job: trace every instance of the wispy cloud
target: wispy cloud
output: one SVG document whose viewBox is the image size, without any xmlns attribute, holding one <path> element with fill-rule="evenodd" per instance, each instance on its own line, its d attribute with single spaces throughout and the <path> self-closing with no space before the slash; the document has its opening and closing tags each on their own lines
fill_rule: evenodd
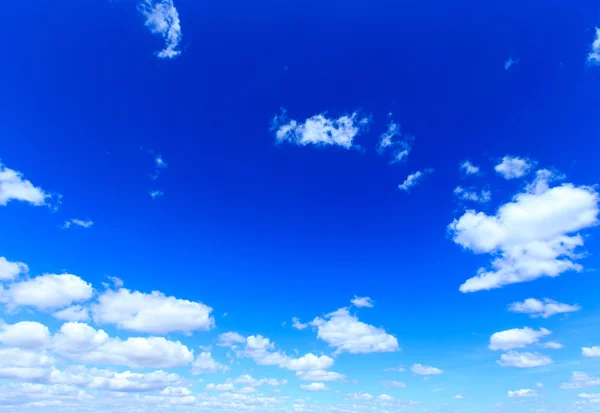
<svg viewBox="0 0 600 413">
<path fill-rule="evenodd" d="M 517 59 L 508 58 L 505 62 L 504 64 L 505 70 L 507 70 L 509 69 L 513 66 L 519 63 L 519 60 Z"/>
<path fill-rule="evenodd" d="M 433 169 L 427 169 L 415 172 L 409 175 L 402 184 L 399 185 L 399 189 L 403 191 L 407 192 L 421 181 L 425 177 L 433 172 Z"/>
<path fill-rule="evenodd" d="M 591 46 L 590 51 L 588 55 L 588 62 L 593 65 L 599 65 L 600 63 L 600 28 L 596 26 L 595 31 L 595 38 Z"/>
<path fill-rule="evenodd" d="M 145 25 L 149 28 L 152 33 L 162 36 L 165 41 L 165 48 L 157 53 L 157 57 L 171 59 L 176 57 L 182 53 L 178 48 L 182 37 L 180 20 L 178 12 L 174 5 L 173 0 L 144 0 L 139 4 L 139 9 L 146 19 Z"/>
<path fill-rule="evenodd" d="M 380 137 L 377 147 L 377 151 L 382 154 L 392 149 L 393 155 L 390 163 L 396 163 L 406 159 L 412 148 L 412 142 L 415 138 L 412 136 L 408 136 L 402 135 L 399 124 L 393 121 L 389 121 L 388 128 Z"/>
<path fill-rule="evenodd" d="M 94 224 L 93 221 L 89 220 L 71 219 L 70 220 L 66 220 L 63 226 L 64 230 L 73 226 L 77 226 L 85 228 L 89 228 Z"/>
<path fill-rule="evenodd" d="M 153 191 L 149 191 L 149 195 L 150 195 L 152 199 L 155 199 L 164 195 L 163 191 L 159 190 L 151 190 Z"/>
<path fill-rule="evenodd" d="M 462 162 L 460 166 L 461 170 L 464 171 L 465 175 L 475 175 L 479 173 L 480 169 L 479 167 L 474 165 L 470 161 L 466 160 L 467 161 Z"/>
<path fill-rule="evenodd" d="M 491 199 L 491 194 L 490 190 L 486 188 L 482 189 L 479 193 L 472 188 L 468 189 L 462 188 L 461 186 L 457 186 L 453 192 L 455 196 L 464 201 L 471 201 L 481 203 L 488 203 Z"/>
</svg>

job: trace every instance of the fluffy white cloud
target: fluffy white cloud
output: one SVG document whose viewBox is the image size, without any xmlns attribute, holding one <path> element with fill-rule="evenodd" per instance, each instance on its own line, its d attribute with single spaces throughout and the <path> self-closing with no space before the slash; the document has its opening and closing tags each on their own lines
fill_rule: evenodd
<svg viewBox="0 0 600 413">
<path fill-rule="evenodd" d="M 256 379 L 251 376 L 246 374 L 247 375 L 242 375 L 235 379 L 235 383 L 237 383 L 248 386 L 253 387 L 259 387 L 265 384 L 272 386 L 278 386 L 287 383 L 287 380 L 278 381 L 277 379 L 265 378 L 260 379 Z"/>
<path fill-rule="evenodd" d="M 89 310 L 85 307 L 78 305 L 74 305 L 53 313 L 52 316 L 60 320 L 67 321 L 88 321 L 90 317 L 89 316 Z"/>
<path fill-rule="evenodd" d="M 206 385 L 205 389 L 207 390 L 226 391 L 231 391 L 235 390 L 235 386 L 231 383 L 216 384 L 211 383 L 211 384 Z"/>
<path fill-rule="evenodd" d="M 425 177 L 433 172 L 433 169 L 426 169 L 422 171 L 417 171 L 409 175 L 408 176 L 403 183 L 399 185 L 399 189 L 403 191 L 407 192 L 421 181 Z"/>
<path fill-rule="evenodd" d="M 509 311 L 519 313 L 529 314 L 533 318 L 541 317 L 544 318 L 548 318 L 554 315 L 558 314 L 574 312 L 581 310 L 580 306 L 576 304 L 572 305 L 562 303 L 546 298 L 542 301 L 533 298 L 529 298 L 521 302 L 515 302 L 509 305 Z"/>
<path fill-rule="evenodd" d="M 414 374 L 421 375 L 439 375 L 443 373 L 443 370 L 430 366 L 426 366 L 419 364 L 414 364 L 411 366 L 411 370 Z"/>
<path fill-rule="evenodd" d="M 292 320 L 292 327 L 298 330 L 302 330 L 308 327 L 308 324 L 302 323 L 300 321 L 297 317 L 293 317 Z"/>
<path fill-rule="evenodd" d="M 217 345 L 223 347 L 231 347 L 237 344 L 242 344 L 246 342 L 246 338 L 238 333 L 234 332 L 228 332 L 220 335 L 219 336 Z"/>
<path fill-rule="evenodd" d="M 208 330 L 214 326 L 214 319 L 211 315 L 212 309 L 204 304 L 165 296 L 163 293 L 157 291 L 147 294 L 122 288 L 115 291 L 109 290 L 100 295 L 97 303 L 91 306 L 94 321 L 99 324 L 113 324 L 122 329 L 153 334 L 165 334 L 177 331 L 188 332 L 199 330 Z"/>
<path fill-rule="evenodd" d="M 385 402 L 390 402 L 395 400 L 396 399 L 392 396 L 386 394 L 382 394 L 376 397 L 377 401 L 387 403 Z"/>
<path fill-rule="evenodd" d="M 37 308 L 39 310 L 50 310 L 63 308 L 73 303 L 85 301 L 91 298 L 93 294 L 93 290 L 92 285 L 86 282 L 76 275 L 68 274 L 45 274 L 34 278 L 13 283 L 5 290 L 0 292 L 0 302 L 6 303 L 8 307 L 13 309 L 20 306 L 29 306 Z"/>
<path fill-rule="evenodd" d="M 482 203 L 488 203 L 491 199 L 491 192 L 487 189 L 482 189 L 478 194 L 473 188 L 469 189 L 462 188 L 461 186 L 457 186 L 453 192 L 455 196 L 462 200 L 466 201 L 470 201 Z"/>
<path fill-rule="evenodd" d="M 396 381 L 392 381 L 388 380 L 386 381 L 382 381 L 381 383 L 383 387 L 387 388 L 391 388 L 398 389 L 405 388 L 407 387 L 405 383 Z"/>
<path fill-rule="evenodd" d="M 198 375 L 199 374 L 215 373 L 219 371 L 228 371 L 229 367 L 221 364 L 216 361 L 212 356 L 210 352 L 201 352 L 197 357 L 192 364 L 192 374 Z"/>
<path fill-rule="evenodd" d="M 371 308 L 375 305 L 374 304 L 373 300 L 369 297 L 361 297 L 355 296 L 351 301 L 351 303 L 355 306 L 359 308 L 365 307 L 367 308 Z"/>
<path fill-rule="evenodd" d="M 8 168 L 0 162 L 0 206 L 5 206 L 9 201 L 13 200 L 24 201 L 36 206 L 46 205 L 46 200 L 51 196 L 40 188 L 35 186 L 28 180 L 24 179 L 23 175 L 19 172 Z"/>
<path fill-rule="evenodd" d="M 94 225 L 93 221 L 89 220 L 71 219 L 70 220 L 66 220 L 62 228 L 67 229 L 74 225 L 77 226 L 85 228 L 89 228 Z"/>
<path fill-rule="evenodd" d="M 13 262 L 9 261 L 4 257 L 0 257 L 0 281 L 8 281 L 12 280 L 16 278 L 21 274 L 27 273 L 29 270 L 28 266 L 24 263 L 20 262 Z"/>
<path fill-rule="evenodd" d="M 560 387 L 564 389 L 578 389 L 591 387 L 600 386 L 600 378 L 588 375 L 587 373 L 583 372 L 574 371 L 569 382 L 562 383 Z"/>
<path fill-rule="evenodd" d="M 162 36 L 165 41 L 165 48 L 156 54 L 160 58 L 173 58 L 179 55 L 181 52 L 177 50 L 182 37 L 180 20 L 178 12 L 174 5 L 173 0 L 142 0 L 139 9 L 146 19 L 145 25 L 149 28 L 152 33 Z"/>
<path fill-rule="evenodd" d="M 348 394 L 347 399 L 352 400 L 358 400 L 369 401 L 374 399 L 374 398 L 371 394 L 367 393 L 359 392 L 361 393 L 352 393 Z"/>
<path fill-rule="evenodd" d="M 40 380 L 49 376 L 55 360 L 44 352 L 38 352 L 14 348 L 0 348 L 0 379 L 15 379 L 27 381 Z"/>
<path fill-rule="evenodd" d="M 393 150 L 393 157 L 391 163 L 400 162 L 408 156 L 412 148 L 411 145 L 414 138 L 411 136 L 403 136 L 400 131 L 400 125 L 392 121 L 388 124 L 388 129 L 381 136 L 376 150 L 381 154 L 389 150 Z"/>
<path fill-rule="evenodd" d="M 335 354 L 346 352 L 354 354 L 381 352 L 393 352 L 399 350 L 398 342 L 396 338 L 386 332 L 383 328 L 379 328 L 359 321 L 357 317 L 350 314 L 347 308 L 341 308 L 334 312 L 325 315 L 324 319 L 319 317 L 315 318 L 310 324 L 318 330 L 317 337 L 326 342 L 335 349 Z"/>
<path fill-rule="evenodd" d="M 189 388 L 183 387 L 166 387 L 159 393 L 164 396 L 175 397 L 180 397 L 189 396 L 193 393 L 192 392 Z"/>
<path fill-rule="evenodd" d="M 591 64 L 596 65 L 600 64 L 600 28 L 596 26 L 595 33 L 595 38 L 590 48 L 590 51 L 588 55 L 588 62 Z"/>
<path fill-rule="evenodd" d="M 107 372 L 101 375 L 97 373 L 88 386 L 94 389 L 101 389 L 122 392 L 139 392 L 164 389 L 170 385 L 179 383 L 181 379 L 177 374 L 158 371 L 143 374 L 128 371 L 121 373 L 111 372 Z"/>
<path fill-rule="evenodd" d="M 510 368 L 531 368 L 545 366 L 553 363 L 552 359 L 549 357 L 538 353 L 524 352 L 511 351 L 501 355 L 500 360 L 496 361 L 500 366 Z"/>
<path fill-rule="evenodd" d="M 541 348 L 542 347 L 552 349 L 561 349 L 565 346 L 560 343 L 555 341 L 548 341 L 550 342 L 540 343 Z"/>
<path fill-rule="evenodd" d="M 600 357 L 600 346 L 596 346 L 592 347 L 583 347 L 582 350 L 582 356 L 587 357 L 591 357 L 595 358 L 596 357 Z"/>
<path fill-rule="evenodd" d="M 479 173 L 480 169 L 478 166 L 473 165 L 470 161 L 467 160 L 462 163 L 461 162 L 460 169 L 467 175 L 474 175 Z"/>
<path fill-rule="evenodd" d="M 532 344 L 537 343 L 539 339 L 551 334 L 551 331 L 544 328 L 537 331 L 527 327 L 519 329 L 517 328 L 494 333 L 490 338 L 489 348 L 492 350 L 508 350 L 516 348 L 522 348 Z"/>
<path fill-rule="evenodd" d="M 74 386 L 60 385 L 55 384 L 51 385 L 35 383 L 20 383 L 22 384 L 9 383 L 9 384 L 0 386 L 0 405 L 4 411 L 38 411 L 53 406 L 63 406 L 89 400 L 91 396 Z"/>
<path fill-rule="evenodd" d="M 313 383 L 304 385 L 300 385 L 300 388 L 306 391 L 312 392 L 325 391 L 330 389 L 323 383 L 317 382 Z"/>
<path fill-rule="evenodd" d="M 186 365 L 192 362 L 194 353 L 178 341 L 174 342 L 161 337 L 130 337 L 123 341 L 117 338 L 112 338 L 102 330 L 96 330 L 85 323 L 69 322 L 63 325 L 53 338 L 52 349 L 59 355 L 67 359 L 96 364 L 122 365 L 131 367 L 168 368 Z"/>
<path fill-rule="evenodd" d="M 37 322 L 25 321 L 10 325 L 11 324 L 4 324 L 0 319 L 0 342 L 9 347 L 15 347 L 34 350 L 44 348 L 48 343 L 50 339 L 50 333 L 47 327 Z"/>
<path fill-rule="evenodd" d="M 495 166 L 495 171 L 502 176 L 507 179 L 513 179 L 522 177 L 529 173 L 531 169 L 536 164 L 528 159 L 511 156 L 504 156 L 501 163 L 500 163 Z"/>
<path fill-rule="evenodd" d="M 323 370 L 310 370 L 308 371 L 297 371 L 296 375 L 300 380 L 309 381 L 325 382 L 326 381 L 337 381 L 344 380 L 347 378 L 343 375 L 335 372 Z"/>
<path fill-rule="evenodd" d="M 275 130 L 276 140 L 279 143 L 287 141 L 296 145 L 305 146 L 310 144 L 327 146 L 332 145 L 340 146 L 347 149 L 350 149 L 357 146 L 353 142 L 354 138 L 360 133 L 369 122 L 369 118 L 360 118 L 356 112 L 350 115 L 344 115 L 336 119 L 329 119 L 323 114 L 319 114 L 305 120 L 304 123 L 299 123 L 295 120 L 288 121 L 284 110 L 281 115 L 275 117 L 272 123 L 272 129 Z"/>
<path fill-rule="evenodd" d="M 491 254 L 494 258 L 491 269 L 480 268 L 476 276 L 469 279 L 459 287 L 462 292 L 472 292 L 497 288 L 510 284 L 530 281 L 543 276 L 555 277 L 569 270 L 581 271 L 583 267 L 573 261 L 578 257 L 574 250 L 585 242 L 580 234 L 570 235 L 575 232 L 596 225 L 598 212 L 598 194 L 593 188 L 584 186 L 576 187 L 572 184 L 565 184 L 550 188 L 548 182 L 556 177 L 547 170 L 538 171 L 536 180 L 522 193 L 517 194 L 512 201 L 501 206 L 493 217 L 470 209 L 459 219 L 452 222 L 449 227 L 454 242 L 479 254 Z"/>
<path fill-rule="evenodd" d="M 508 397 L 512 398 L 529 397 L 538 396 L 538 394 L 535 390 L 529 389 L 518 389 L 520 390 L 512 391 L 508 391 Z"/>
</svg>

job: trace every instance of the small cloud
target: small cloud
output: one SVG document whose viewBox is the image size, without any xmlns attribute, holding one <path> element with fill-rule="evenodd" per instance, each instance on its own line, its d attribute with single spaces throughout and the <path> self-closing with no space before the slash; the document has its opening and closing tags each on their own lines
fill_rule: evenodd
<svg viewBox="0 0 600 413">
<path fill-rule="evenodd" d="M 163 191 L 159 190 L 152 190 L 154 191 L 150 191 L 149 194 L 153 200 L 164 195 Z"/>
<path fill-rule="evenodd" d="M 491 199 L 491 191 L 486 188 L 482 189 L 479 193 L 474 190 L 474 188 L 465 189 L 458 185 L 453 192 L 455 196 L 464 201 L 471 201 L 481 203 L 488 203 Z"/>
<path fill-rule="evenodd" d="M 359 308 L 364 307 L 371 308 L 375 305 L 374 304 L 373 300 L 369 297 L 362 297 L 354 296 L 354 297 L 351 301 L 351 303 L 355 306 Z"/>
<path fill-rule="evenodd" d="M 397 381 L 394 381 L 389 380 L 385 381 L 381 381 L 381 385 L 386 388 L 399 389 L 405 388 L 407 387 L 405 383 Z"/>
<path fill-rule="evenodd" d="M 545 319 L 557 314 L 564 314 L 572 312 L 576 312 L 581 310 L 581 306 L 577 305 L 578 304 L 572 305 L 562 303 L 546 298 L 542 301 L 534 298 L 529 298 L 521 302 L 515 302 L 509 305 L 508 310 L 511 312 L 529 314 L 531 318 L 541 317 Z"/>
<path fill-rule="evenodd" d="M 433 169 L 426 169 L 424 170 L 415 172 L 409 175 L 402 184 L 399 185 L 399 189 L 403 191 L 407 192 L 416 185 L 420 181 L 425 177 L 433 172 Z"/>
<path fill-rule="evenodd" d="M 470 161 L 466 160 L 460 165 L 460 170 L 464 171 L 465 175 L 475 175 L 479 173 L 480 169 L 478 166 L 473 165 Z"/>
<path fill-rule="evenodd" d="M 62 227 L 62 228 L 67 229 L 73 226 L 78 226 L 84 228 L 89 228 L 94 225 L 93 221 L 89 220 L 71 219 L 70 220 L 66 220 Z"/>
<path fill-rule="evenodd" d="M 538 382 L 536 385 L 537 388 L 543 388 L 544 386 L 543 384 Z"/>
<path fill-rule="evenodd" d="M 589 54 L 587 59 L 590 65 L 600 65 L 600 28 L 596 26 L 595 31 L 595 38 L 591 46 Z"/>
<path fill-rule="evenodd" d="M 162 169 L 162 168 L 166 168 L 168 165 L 164 160 L 161 155 L 157 155 L 155 159 L 155 163 L 156 167 Z"/>
<path fill-rule="evenodd" d="M 592 347 L 583 347 L 582 350 L 582 355 L 583 357 L 594 358 L 600 358 L 600 346 L 596 346 Z"/>
<path fill-rule="evenodd" d="M 465 399 L 463 398 L 465 397 L 460 394 L 458 394 L 454 396 L 454 399 L 461 400 Z"/>
<path fill-rule="evenodd" d="M 388 368 L 384 369 L 384 371 L 389 372 L 405 372 L 406 370 L 403 366 L 400 366 L 396 367 Z"/>
<path fill-rule="evenodd" d="M 508 397 L 511 398 L 529 397 L 533 397 L 538 396 L 538 394 L 535 390 L 529 389 L 519 389 L 521 390 L 512 391 L 508 391 Z"/>
<path fill-rule="evenodd" d="M 388 124 L 388 130 L 381 135 L 377 148 L 377 151 L 382 154 L 389 150 L 393 150 L 393 157 L 390 163 L 396 163 L 405 159 L 409 154 L 412 148 L 412 142 L 415 138 L 412 136 L 406 136 L 401 134 L 399 124 L 392 121 Z"/>
<path fill-rule="evenodd" d="M 308 324 L 301 323 L 299 319 L 297 317 L 293 317 L 292 320 L 292 327 L 298 330 L 302 330 L 308 327 Z"/>
<path fill-rule="evenodd" d="M 300 389 L 311 392 L 325 391 L 330 390 L 324 383 L 318 382 L 317 382 L 305 385 L 300 385 Z"/>
<path fill-rule="evenodd" d="M 178 12 L 174 5 L 173 0 L 142 0 L 139 6 L 140 11 L 146 19 L 145 25 L 149 28 L 152 33 L 159 35 L 165 40 L 165 45 L 164 49 L 157 53 L 157 57 L 171 59 L 176 57 L 181 54 L 181 51 L 177 50 L 182 37 L 180 20 Z"/>
<path fill-rule="evenodd" d="M 513 66 L 519 63 L 519 60 L 517 59 L 508 58 L 505 62 L 504 64 L 505 70 L 507 70 L 509 69 Z"/>
<path fill-rule="evenodd" d="M 53 197 L 41 188 L 33 185 L 29 180 L 25 179 L 21 172 L 8 168 L 0 162 L 0 206 L 5 206 L 8 202 L 13 200 L 25 202 L 35 206 L 47 206 L 53 208 L 47 201 Z M 61 196 L 59 194 L 57 203 L 60 203 Z"/>
<path fill-rule="evenodd" d="M 535 162 L 532 161 L 526 158 L 522 158 L 515 156 L 510 156 L 508 155 L 503 157 L 501 162 L 495 166 L 495 171 L 506 179 L 513 179 L 522 177 L 529 173 L 531 169 L 535 166 Z"/>
<path fill-rule="evenodd" d="M 414 364 L 411 366 L 411 370 L 414 374 L 421 375 L 439 375 L 443 373 L 443 370 L 430 366 L 426 366 L 419 364 Z"/>
</svg>

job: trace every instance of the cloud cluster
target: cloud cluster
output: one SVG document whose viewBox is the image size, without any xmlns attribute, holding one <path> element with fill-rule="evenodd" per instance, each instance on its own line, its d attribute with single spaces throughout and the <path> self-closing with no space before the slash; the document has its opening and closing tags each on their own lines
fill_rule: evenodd
<svg viewBox="0 0 600 413">
<path fill-rule="evenodd" d="M 520 178 L 528 174 L 535 165 L 535 163 L 529 159 L 512 156 L 504 156 L 501 162 L 495 166 L 495 171 L 506 179 L 511 179 Z"/>
<path fill-rule="evenodd" d="M 172 0 L 143 0 L 139 6 L 140 11 L 146 19 L 145 24 L 150 30 L 154 34 L 160 35 L 165 41 L 165 48 L 157 53 L 157 57 L 171 59 L 178 56 L 182 51 L 177 50 L 182 37 L 180 20 L 178 12 Z"/>
<path fill-rule="evenodd" d="M 388 129 L 380 137 L 377 147 L 377 151 L 381 154 L 391 150 L 392 152 L 392 158 L 391 163 L 396 163 L 406 159 L 412 148 L 412 142 L 415 137 L 402 135 L 400 131 L 400 125 L 392 121 L 388 124 Z"/>
<path fill-rule="evenodd" d="M 546 298 L 542 301 L 534 298 L 529 298 L 521 302 L 514 302 L 508 306 L 509 311 L 517 313 L 529 314 L 533 318 L 541 317 L 545 319 L 557 314 L 562 314 L 580 311 L 581 307 L 578 305 L 571 305 L 562 303 Z"/>
</svg>

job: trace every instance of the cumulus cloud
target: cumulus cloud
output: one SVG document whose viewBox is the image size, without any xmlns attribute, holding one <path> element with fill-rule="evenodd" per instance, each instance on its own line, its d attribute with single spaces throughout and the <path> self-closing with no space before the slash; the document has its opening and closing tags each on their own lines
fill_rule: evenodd
<svg viewBox="0 0 600 413">
<path fill-rule="evenodd" d="M 19 276 L 19 275 L 27 273 L 29 270 L 28 266 L 22 262 L 13 262 L 9 261 L 4 257 L 0 257 L 0 281 L 9 281 L 13 280 Z"/>
<path fill-rule="evenodd" d="M 48 344 L 50 337 L 49 329 L 44 325 L 37 322 L 25 321 L 14 324 L 5 324 L 0 319 L 0 342 L 6 346 L 11 347 L 15 347 L 24 349 L 37 350 L 44 348 Z"/>
<path fill-rule="evenodd" d="M 500 360 L 496 361 L 501 367 L 515 368 L 531 368 L 545 366 L 553 363 L 552 359 L 549 357 L 538 353 L 512 351 L 501 355 Z"/>
<path fill-rule="evenodd" d="M 538 394 L 535 390 L 529 389 L 519 389 L 521 390 L 512 391 L 508 391 L 508 397 L 513 398 L 527 397 L 531 397 L 538 396 Z"/>
<path fill-rule="evenodd" d="M 62 228 L 67 229 L 72 227 L 73 226 L 78 226 L 84 228 L 89 228 L 94 225 L 93 221 L 89 220 L 71 219 L 65 221 Z"/>
<path fill-rule="evenodd" d="M 354 354 L 381 352 L 392 352 L 400 350 L 397 339 L 393 336 L 387 333 L 383 328 L 379 328 L 359 321 L 357 317 L 350 314 L 347 308 L 341 308 L 336 311 L 325 315 L 324 318 L 317 317 L 309 324 L 317 329 L 317 337 L 322 340 L 328 343 L 330 347 L 335 348 L 335 354 L 346 352 Z"/>
<path fill-rule="evenodd" d="M 592 347 L 583 347 L 582 350 L 582 356 L 587 357 L 593 358 L 600 357 L 600 346 L 596 346 Z"/>
<path fill-rule="evenodd" d="M 189 301 L 166 296 L 162 293 L 157 291 L 148 294 L 121 288 L 116 291 L 108 290 L 98 297 L 97 303 L 91 306 L 92 313 L 94 321 L 99 324 L 112 324 L 122 329 L 153 334 L 165 334 L 177 331 L 190 332 L 197 330 L 208 330 L 214 326 L 214 319 L 211 315 L 212 308 L 202 303 Z"/>
<path fill-rule="evenodd" d="M 88 321 L 90 318 L 89 314 L 89 310 L 85 307 L 78 305 L 74 305 L 53 313 L 52 316 L 57 319 L 65 321 Z"/>
<path fill-rule="evenodd" d="M 154 34 L 160 35 L 165 41 L 165 48 L 156 54 L 160 58 L 173 58 L 178 56 L 181 52 L 178 48 L 182 37 L 180 20 L 178 12 L 172 0 L 142 0 L 139 6 L 140 11 L 146 19 L 145 24 L 150 30 Z"/>
<path fill-rule="evenodd" d="M 491 193 L 489 189 L 482 189 L 479 193 L 473 188 L 467 189 L 460 187 L 462 186 L 457 186 L 453 192 L 456 197 L 462 200 L 467 201 L 471 201 L 481 203 L 488 203 L 491 199 Z"/>
<path fill-rule="evenodd" d="M 323 383 L 316 382 L 314 383 L 304 385 L 300 385 L 301 389 L 306 391 L 313 392 L 331 390 Z"/>
<path fill-rule="evenodd" d="M 109 337 L 105 331 L 95 329 L 84 323 L 74 322 L 69 322 L 62 325 L 60 329 L 54 336 L 52 342 L 52 351 L 64 358 L 80 362 L 97 364 L 120 365 L 136 368 L 169 368 L 187 365 L 193 361 L 193 352 L 179 342 L 170 341 L 162 337 L 131 337 L 124 340 Z"/>
<path fill-rule="evenodd" d="M 600 64 L 600 28 L 596 27 L 595 32 L 595 38 L 590 48 L 590 51 L 588 55 L 588 62 L 593 65 L 597 65 Z"/>
<path fill-rule="evenodd" d="M 38 206 L 46 205 L 46 200 L 52 196 L 39 187 L 35 187 L 29 180 L 25 179 L 22 173 L 8 168 L 0 161 L 0 206 L 5 206 L 9 201 L 13 200 L 26 202 L 33 205 Z"/>
<path fill-rule="evenodd" d="M 411 366 L 411 370 L 414 374 L 421 375 L 439 375 L 443 373 L 443 370 L 431 366 L 427 366 L 420 364 L 414 364 Z"/>
<path fill-rule="evenodd" d="M 408 192 L 412 188 L 418 184 L 422 179 L 433 172 L 433 169 L 426 169 L 422 171 L 417 171 L 409 175 L 408 176 L 403 183 L 399 185 L 399 189 L 403 191 Z"/>
<path fill-rule="evenodd" d="M 351 301 L 351 303 L 355 306 L 359 308 L 365 307 L 367 308 L 371 308 L 375 305 L 374 304 L 373 300 L 369 297 L 362 297 L 354 296 L 354 297 Z"/>
<path fill-rule="evenodd" d="M 506 179 L 513 179 L 522 177 L 528 174 L 535 165 L 535 162 L 528 159 L 514 156 L 507 156 L 509 155 L 503 157 L 501 162 L 495 166 L 495 171 Z"/>
<path fill-rule="evenodd" d="M 237 344 L 241 344 L 246 342 L 246 338 L 238 333 L 234 332 L 228 332 L 220 335 L 219 336 L 217 345 L 223 347 L 231 347 Z"/>
<path fill-rule="evenodd" d="M 412 148 L 412 142 L 415 138 L 411 136 L 405 136 L 401 134 L 399 124 L 392 121 L 388 124 L 388 129 L 381 136 L 377 146 L 377 150 L 381 155 L 387 151 L 391 150 L 393 154 L 391 163 L 399 162 L 405 159 L 409 154 Z"/>
<path fill-rule="evenodd" d="M 4 303 L 11 309 L 23 306 L 29 306 L 43 311 L 63 308 L 74 303 L 85 301 L 89 299 L 93 296 L 93 290 L 92 285 L 86 282 L 76 275 L 68 274 L 45 274 L 34 278 L 21 281 L 10 284 L 6 290 L 0 291 L 0 302 Z"/>
<path fill-rule="evenodd" d="M 207 384 L 205 387 L 206 390 L 223 391 L 231 391 L 235 390 L 235 386 L 231 383 L 216 384 L 210 383 L 212 384 Z"/>
<path fill-rule="evenodd" d="M 466 175 L 475 175 L 479 173 L 480 169 L 479 167 L 474 165 L 470 161 L 466 160 L 467 161 L 462 162 L 460 166 L 460 168 L 464 173 Z"/>
<path fill-rule="evenodd" d="M 121 373 L 112 371 L 99 369 L 95 368 L 89 369 L 83 366 L 73 366 L 68 368 L 64 371 L 54 370 L 50 377 L 50 382 L 84 386 L 91 389 L 106 390 L 125 393 L 136 392 L 144 392 L 169 389 L 172 394 L 174 392 L 173 387 L 169 387 L 180 383 L 182 380 L 180 376 L 174 373 L 170 373 L 160 370 L 148 373 L 138 373 L 127 371 Z"/>
<path fill-rule="evenodd" d="M 247 374 L 240 376 L 233 381 L 246 386 L 255 387 L 259 387 L 265 384 L 272 386 L 279 386 L 287 383 L 287 380 L 280 381 L 276 379 L 270 378 L 265 378 L 257 379 Z"/>
<path fill-rule="evenodd" d="M 281 115 L 276 116 L 272 123 L 272 129 L 275 133 L 277 143 L 287 142 L 301 146 L 311 145 L 328 146 L 332 145 L 350 149 L 359 147 L 353 143 L 357 135 L 361 133 L 369 122 L 368 118 L 359 116 L 357 112 L 334 119 L 327 118 L 325 113 L 316 115 L 300 123 L 295 120 L 288 120 L 284 109 Z"/>
<path fill-rule="evenodd" d="M 597 225 L 598 219 L 598 193 L 591 187 L 568 184 L 550 187 L 548 183 L 556 177 L 548 170 L 541 170 L 534 181 L 523 192 L 516 195 L 511 202 L 502 205 L 494 216 L 468 209 L 462 217 L 453 221 L 448 227 L 455 243 L 478 254 L 491 254 L 494 258 L 490 269 L 480 268 L 476 275 L 468 280 L 460 286 L 460 292 L 471 292 L 499 288 L 509 284 L 531 281 L 543 276 L 555 277 L 567 271 L 582 271 L 582 266 L 574 261 L 580 256 L 575 251 L 577 247 L 583 246 L 584 238 L 575 232 Z"/>
<path fill-rule="evenodd" d="M 588 374 L 584 372 L 574 371 L 569 382 L 561 383 L 560 387 L 564 389 L 578 389 L 591 387 L 600 386 L 600 378 L 595 377 Z"/>
<path fill-rule="evenodd" d="M 219 371 L 228 371 L 229 367 L 225 365 L 218 363 L 212 356 L 210 352 L 201 352 L 197 357 L 192 364 L 192 374 L 198 375 L 200 374 L 215 373 Z"/>
<path fill-rule="evenodd" d="M 551 331 L 544 328 L 536 331 L 528 327 L 520 328 L 516 328 L 494 333 L 490 338 L 489 348 L 492 350 L 509 350 L 517 348 L 522 348 L 535 343 L 539 342 L 539 339 L 551 334 Z"/>
<path fill-rule="evenodd" d="M 48 377 L 55 362 L 55 360 L 45 352 L 27 350 L 16 348 L 0 348 L 0 379 L 14 379 L 26 381 L 42 380 Z"/>
<path fill-rule="evenodd" d="M 580 311 L 581 307 L 578 304 L 572 305 L 562 303 L 546 298 L 542 301 L 534 298 L 529 298 L 521 302 L 514 302 L 508 306 L 509 311 L 517 313 L 529 314 L 533 318 L 541 317 L 544 318 L 548 318 L 554 315 Z"/>
</svg>

